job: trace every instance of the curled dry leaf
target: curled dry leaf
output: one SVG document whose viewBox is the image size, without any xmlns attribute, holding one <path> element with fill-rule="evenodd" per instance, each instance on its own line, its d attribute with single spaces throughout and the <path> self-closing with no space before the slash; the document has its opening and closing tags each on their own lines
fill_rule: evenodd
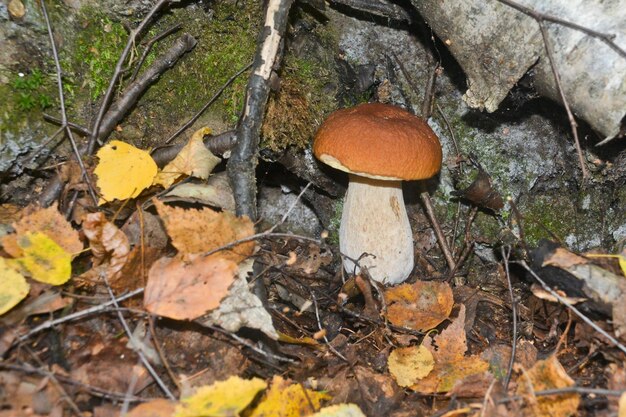
<svg viewBox="0 0 626 417">
<path fill-rule="evenodd" d="M 218 212 L 208 208 L 199 210 L 170 207 L 155 199 L 154 203 L 160 216 L 164 223 L 168 234 L 172 240 L 172 244 L 183 254 L 196 254 L 208 252 L 254 234 L 254 224 L 246 217 L 238 217 L 228 212 Z M 229 259 L 237 264 L 252 254 L 255 246 L 255 242 L 246 242 L 226 250 L 221 251 L 211 256 Z"/>
<path fill-rule="evenodd" d="M 121 270 L 128 260 L 130 252 L 130 247 L 127 236 L 112 223 L 108 221 L 102 212 L 88 214 L 83 223 L 83 231 L 85 235 L 89 240 L 92 253 L 94 257 L 94 266 L 102 265 L 106 266 L 105 271 L 109 279 L 116 279 Z"/>
<path fill-rule="evenodd" d="M 396 325 L 419 330 L 428 330 L 435 327 L 449 317 L 454 303 L 452 290 L 447 283 L 431 281 L 427 282 L 418 281 L 413 284 L 404 284 L 385 290 L 385 299 L 388 305 L 387 316 L 390 322 Z"/>
<path fill-rule="evenodd" d="M 17 242 L 18 237 L 30 232 L 40 232 L 46 235 L 65 251 L 74 257 L 82 251 L 83 245 L 80 240 L 78 233 L 58 210 L 56 203 L 47 208 L 43 208 L 36 206 L 30 206 L 24 209 L 19 220 L 13 223 L 12 225 L 16 233 L 5 236 L 2 240 L 2 245 L 9 254 L 14 257 L 21 257 L 21 251 Z"/>
<path fill-rule="evenodd" d="M 192 320 L 219 306 L 221 301 L 228 292 L 237 272 L 237 266 L 234 262 L 221 258 L 197 256 L 190 262 L 186 262 L 178 258 L 162 258 L 154 263 L 149 272 L 148 281 L 144 294 L 144 306 L 151 313 L 179 320 Z"/>
<path fill-rule="evenodd" d="M 177 179 L 183 175 L 191 176 L 202 179 L 207 179 L 212 170 L 220 163 L 221 159 L 208 150 L 203 142 L 203 136 L 211 133 L 211 129 L 204 127 L 195 132 L 189 141 L 180 151 L 177 156 L 162 169 L 157 175 L 154 180 L 154 185 L 161 185 L 165 188 L 170 187 Z"/>
<path fill-rule="evenodd" d="M 450 391 L 456 383 L 471 375 L 485 372 L 488 368 L 488 363 L 482 360 L 477 356 L 464 356 L 467 349 L 467 342 L 464 328 L 465 316 L 465 306 L 461 305 L 458 317 L 439 335 L 432 339 L 426 338 L 422 345 L 431 352 L 435 361 L 435 365 L 433 369 L 425 378 L 418 381 L 411 389 L 418 392 L 427 394 Z"/>
</svg>

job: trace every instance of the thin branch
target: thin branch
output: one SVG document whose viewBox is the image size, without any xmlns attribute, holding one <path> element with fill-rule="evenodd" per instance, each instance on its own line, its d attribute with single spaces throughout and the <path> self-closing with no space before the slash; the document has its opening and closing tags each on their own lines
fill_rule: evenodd
<svg viewBox="0 0 626 417">
<path fill-rule="evenodd" d="M 148 42 L 143 51 L 142 55 L 136 65 L 132 75 L 130 79 L 132 83 L 135 80 L 140 69 L 151 50 L 154 44 L 164 38 L 177 31 L 183 26 L 179 23 L 174 26 L 162 32 L 154 37 Z"/>
<path fill-rule="evenodd" d="M 64 128 L 72 147 L 72 149 L 79 165 L 83 177 L 88 187 L 89 193 L 95 205 L 97 205 L 98 200 L 84 165 L 82 159 L 72 132 L 68 125 L 64 97 L 62 77 L 62 72 L 52 29 L 44 0 L 40 0 L 40 3 L 46 24 L 54 59 L 56 70 L 56 74 L 62 122 L 62 127 Z"/>
<path fill-rule="evenodd" d="M 564 298 L 551 288 L 529 267 L 525 261 L 520 261 L 519 264 L 531 274 L 541 285 L 541 286 L 560 302 L 560 303 L 564 305 L 591 327 L 607 339 L 616 347 L 624 353 L 626 353 L 626 347 L 614 337 L 597 325 Z"/>
<path fill-rule="evenodd" d="M 512 343 L 511 356 L 509 361 L 507 373 L 504 382 L 504 391 L 507 393 L 513 370 L 517 347 L 517 335 L 518 331 L 517 326 L 517 305 L 510 275 L 509 267 L 510 247 L 506 252 L 503 246 L 501 249 L 501 254 L 504 262 L 506 278 L 509 291 L 509 295 L 511 300 L 512 320 L 513 327 L 512 332 Z"/>
<path fill-rule="evenodd" d="M 269 80 L 273 69 L 278 62 L 279 52 L 282 48 L 284 35 L 287 26 L 288 16 L 293 0 L 269 0 L 267 5 L 265 23 L 262 29 L 254 60 L 253 69 L 248 81 L 244 109 L 237 128 L 237 142 L 233 150 L 227 168 L 236 203 L 236 211 L 238 215 L 246 215 L 253 220 L 257 219 L 256 194 L 256 178 L 255 171 L 258 160 L 258 148 L 260 137 L 260 133 L 270 89 Z"/>
<path fill-rule="evenodd" d="M 118 318 L 130 342 L 130 344 L 135 352 L 139 357 L 144 366 L 161 389 L 170 400 L 175 401 L 176 397 L 171 392 L 157 373 L 146 357 L 141 348 L 139 348 L 140 344 L 136 339 L 126 321 L 121 311 L 117 311 Z M 115 307 L 119 309 L 119 305 L 104 273 L 102 276 L 108 292 Z"/>
<path fill-rule="evenodd" d="M 131 31 L 126 45 L 118 60 L 106 92 L 93 125 L 87 149 L 89 155 L 93 154 L 98 137 L 101 123 L 111 101 L 113 96 L 114 89 L 121 74 L 123 65 L 130 52 L 135 44 L 137 37 L 141 35 L 155 14 L 173 0 L 158 0 L 142 21 L 137 28 Z"/>
<path fill-rule="evenodd" d="M 613 41 L 616 37 L 616 34 L 609 34 L 593 30 L 570 21 L 559 18 L 555 16 L 542 13 L 522 5 L 511 0 L 498 0 L 499 2 L 515 9 L 526 15 L 531 17 L 537 21 L 546 21 L 558 24 L 584 33 L 592 37 L 599 39 L 616 52 L 622 57 L 626 59 L 626 51 L 620 47 Z"/>
<path fill-rule="evenodd" d="M 224 90 L 234 82 L 240 75 L 251 67 L 253 63 L 250 63 L 241 69 L 227 80 L 224 84 L 202 108 L 188 121 L 182 126 L 165 141 L 166 145 L 169 143 L 177 137 L 194 123 L 215 101 L 222 94 Z"/>
</svg>

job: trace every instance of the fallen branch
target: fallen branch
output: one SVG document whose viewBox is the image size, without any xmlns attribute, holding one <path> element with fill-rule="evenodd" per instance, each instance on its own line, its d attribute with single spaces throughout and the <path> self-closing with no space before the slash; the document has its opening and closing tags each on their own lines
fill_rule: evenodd
<svg viewBox="0 0 626 417">
<path fill-rule="evenodd" d="M 237 142 L 232 152 L 227 168 L 233 191 L 236 204 L 236 214 L 245 215 L 254 220 L 257 218 L 256 195 L 257 191 L 255 170 L 258 162 L 258 149 L 260 133 L 270 89 L 269 82 L 271 73 L 278 61 L 279 52 L 282 48 L 284 34 L 287 26 L 288 14 L 293 0 L 270 0 L 267 6 L 265 24 L 262 30 L 253 65 L 253 71 L 248 80 L 244 110 L 237 128 Z"/>
</svg>

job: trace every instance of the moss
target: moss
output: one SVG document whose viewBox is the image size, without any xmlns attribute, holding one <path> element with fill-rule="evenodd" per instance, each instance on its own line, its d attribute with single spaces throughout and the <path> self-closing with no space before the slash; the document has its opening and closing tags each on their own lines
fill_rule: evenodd
<svg viewBox="0 0 626 417">
<path fill-rule="evenodd" d="M 520 206 L 520 210 L 524 221 L 523 228 L 527 244 L 534 246 L 541 238 L 552 239 L 555 237 L 560 241 L 564 241 L 567 236 L 576 233 L 576 219 L 578 218 L 574 204 L 568 199 L 563 197 L 542 195 L 544 196 L 535 196 L 528 202 Z"/>
<path fill-rule="evenodd" d="M 113 21 L 100 10 L 92 6 L 85 6 L 79 11 L 78 20 L 82 29 L 77 32 L 74 47 L 64 54 L 63 65 L 72 79 L 68 79 L 66 92 L 72 97 L 74 92 L 72 86 L 74 79 L 82 79 L 78 84 L 88 89 L 90 98 L 95 101 L 106 91 L 115 67 L 126 43 L 128 35 L 121 24 Z"/>
<path fill-rule="evenodd" d="M 328 241 L 329 242 L 334 245 L 339 245 L 339 231 L 340 227 L 344 201 L 343 199 L 340 199 L 335 202 L 334 207 L 334 212 L 332 217 L 328 226 L 328 230 L 329 234 Z"/>
</svg>

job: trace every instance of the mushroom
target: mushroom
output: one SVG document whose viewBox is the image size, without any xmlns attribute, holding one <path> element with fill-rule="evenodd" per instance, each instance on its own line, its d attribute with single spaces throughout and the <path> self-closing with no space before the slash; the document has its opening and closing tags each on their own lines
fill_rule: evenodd
<svg viewBox="0 0 626 417">
<path fill-rule="evenodd" d="M 349 183 L 344 203 L 339 233 L 341 252 L 344 256 L 343 266 L 349 272 L 360 273 L 359 267 L 354 261 L 366 268 L 373 279 L 384 284 L 397 284 L 406 280 L 412 271 L 414 264 L 413 237 L 402 194 L 402 181 L 425 179 L 434 175 L 440 170 L 442 159 L 441 145 L 436 135 L 424 120 L 399 107 L 378 103 L 370 103 L 336 111 L 323 122 L 314 139 L 313 152 L 319 160 L 332 167 L 349 173 Z"/>
</svg>

